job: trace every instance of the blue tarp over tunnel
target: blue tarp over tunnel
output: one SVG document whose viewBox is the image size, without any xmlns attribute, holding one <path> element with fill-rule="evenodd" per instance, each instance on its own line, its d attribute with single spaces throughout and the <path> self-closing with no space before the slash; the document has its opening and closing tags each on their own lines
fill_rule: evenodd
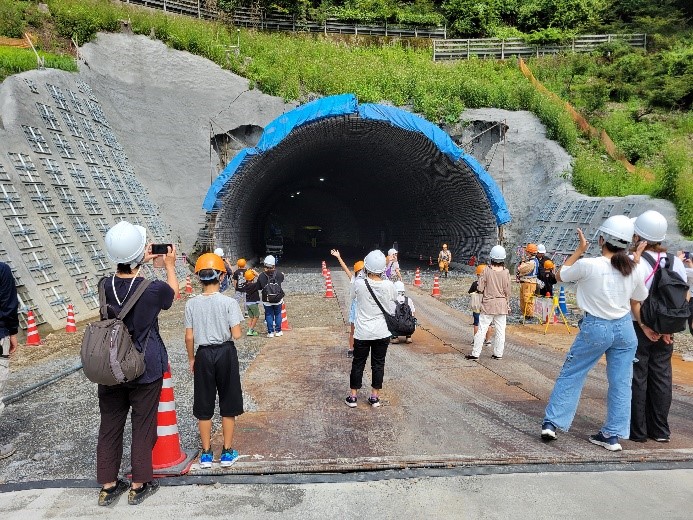
<svg viewBox="0 0 693 520">
<path fill-rule="evenodd" d="M 390 106 L 375 104 L 359 104 L 353 94 L 344 94 L 319 99 L 301 106 L 277 118 L 266 127 L 256 147 L 244 149 L 236 155 L 214 181 L 207 194 L 202 207 L 208 212 L 219 208 L 222 203 L 221 198 L 228 184 L 236 174 L 241 171 L 251 159 L 261 160 L 263 154 L 275 148 L 297 128 L 328 118 L 341 118 L 345 116 L 356 116 L 365 120 L 379 121 L 427 137 L 453 164 L 461 162 L 475 174 L 486 196 L 498 226 L 508 223 L 511 217 L 504 199 L 494 180 L 474 158 L 460 149 L 444 131 L 423 118 L 409 112 Z M 419 173 L 423 176 L 428 173 L 424 170 Z"/>
</svg>

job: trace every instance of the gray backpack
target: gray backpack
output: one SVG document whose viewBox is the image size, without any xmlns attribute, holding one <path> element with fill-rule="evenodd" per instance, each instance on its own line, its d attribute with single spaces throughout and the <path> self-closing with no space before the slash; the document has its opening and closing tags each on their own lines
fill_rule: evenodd
<svg viewBox="0 0 693 520">
<path fill-rule="evenodd" d="M 110 386 L 132 381 L 142 375 L 145 370 L 145 351 L 149 333 L 145 342 L 143 352 L 139 352 L 135 346 L 126 325 L 122 320 L 134 306 L 151 282 L 145 278 L 129 298 L 116 318 L 108 319 L 108 306 L 106 302 L 104 285 L 108 278 L 103 278 L 98 285 L 101 321 L 93 322 L 87 325 L 81 345 L 81 359 L 84 373 L 89 380 L 95 383 Z"/>
</svg>

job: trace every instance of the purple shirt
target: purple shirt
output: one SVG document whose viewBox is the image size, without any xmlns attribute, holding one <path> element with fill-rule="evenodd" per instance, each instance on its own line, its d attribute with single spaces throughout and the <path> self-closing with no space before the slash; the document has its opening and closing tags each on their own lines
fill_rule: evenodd
<svg viewBox="0 0 693 520">
<path fill-rule="evenodd" d="M 123 320 L 127 327 L 138 350 L 142 351 L 144 347 L 144 342 L 147 341 L 145 355 L 146 368 L 144 373 L 133 382 L 136 384 L 146 384 L 160 379 L 167 370 L 169 361 L 167 351 L 159 332 L 158 317 L 159 312 L 170 308 L 173 302 L 174 290 L 165 282 L 154 279 L 132 309 Z M 109 318 L 114 318 L 121 309 L 113 295 L 112 276 L 106 278 L 105 287 L 106 301 L 109 306 Z M 122 300 L 128 292 L 132 278 L 120 278 L 115 276 L 115 290 L 121 302 L 126 303 Z M 130 295 L 134 293 L 143 277 L 136 277 L 130 290 Z"/>
</svg>

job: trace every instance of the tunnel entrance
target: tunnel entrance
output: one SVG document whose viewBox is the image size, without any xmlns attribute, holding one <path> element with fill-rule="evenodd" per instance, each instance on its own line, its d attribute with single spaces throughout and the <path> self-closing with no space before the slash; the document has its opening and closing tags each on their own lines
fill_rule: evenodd
<svg viewBox="0 0 693 520">
<path fill-rule="evenodd" d="M 385 118 L 369 117 L 362 105 L 358 109 L 305 120 L 287 130 L 284 136 L 262 150 L 264 134 L 257 148 L 247 149 L 234 158 L 210 189 L 204 206 L 209 212 L 205 234 L 209 248 L 222 247 L 233 257 L 259 257 L 265 254 L 268 239 L 281 235 L 286 257 L 323 257 L 333 246 L 349 253 L 351 257 L 360 256 L 376 247 L 386 250 L 396 243 L 403 258 L 436 257 L 442 243 L 447 242 L 456 260 L 462 262 L 487 251 L 496 244 L 499 215 L 509 221 L 505 204 L 493 181 L 474 160 L 457 149 L 460 157 L 440 146 L 441 134 L 456 148 L 447 135 L 421 118 L 391 107 L 381 107 L 429 128 L 420 129 Z M 273 135 L 269 124 L 264 133 Z"/>
</svg>

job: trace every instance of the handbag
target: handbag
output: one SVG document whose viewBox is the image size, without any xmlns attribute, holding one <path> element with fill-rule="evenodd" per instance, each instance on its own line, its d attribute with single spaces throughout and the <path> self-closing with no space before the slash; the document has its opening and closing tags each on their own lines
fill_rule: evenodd
<svg viewBox="0 0 693 520">
<path fill-rule="evenodd" d="M 478 292 L 473 292 L 471 295 L 470 308 L 473 313 L 481 313 L 481 307 L 483 294 Z"/>
<path fill-rule="evenodd" d="M 371 295 L 380 309 L 385 319 L 388 329 L 393 336 L 411 336 L 415 330 L 416 324 L 416 320 L 413 316 L 406 295 L 404 302 L 396 302 L 394 315 L 387 312 L 383 307 L 370 286 L 366 278 L 365 283 Z"/>
</svg>

